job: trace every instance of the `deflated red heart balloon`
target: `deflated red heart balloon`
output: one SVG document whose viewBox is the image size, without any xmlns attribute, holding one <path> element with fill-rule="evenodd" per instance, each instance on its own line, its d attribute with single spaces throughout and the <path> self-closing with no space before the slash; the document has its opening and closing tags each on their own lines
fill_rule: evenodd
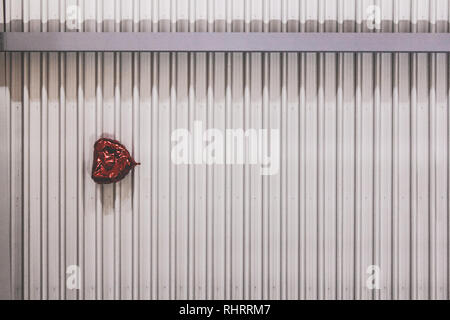
<svg viewBox="0 0 450 320">
<path fill-rule="evenodd" d="M 123 179 L 129 172 L 131 169 L 140 164 L 135 162 L 126 148 L 122 144 L 115 140 L 104 138 L 97 140 L 94 146 L 94 156 L 92 172 L 92 178 L 96 183 L 103 184 L 107 184 L 117 182 Z"/>
</svg>

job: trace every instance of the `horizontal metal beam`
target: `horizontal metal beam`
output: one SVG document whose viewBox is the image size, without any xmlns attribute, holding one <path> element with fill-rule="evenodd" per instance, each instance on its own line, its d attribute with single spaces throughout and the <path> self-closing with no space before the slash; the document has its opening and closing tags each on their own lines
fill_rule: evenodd
<svg viewBox="0 0 450 320">
<path fill-rule="evenodd" d="M 450 52 L 450 34 L 446 33 L 161 33 L 89 33 L 61 32 L 36 33 L 8 32 L 0 34 L 0 41 L 1 51 L 24 52 L 108 51 L 178 52 Z"/>
</svg>

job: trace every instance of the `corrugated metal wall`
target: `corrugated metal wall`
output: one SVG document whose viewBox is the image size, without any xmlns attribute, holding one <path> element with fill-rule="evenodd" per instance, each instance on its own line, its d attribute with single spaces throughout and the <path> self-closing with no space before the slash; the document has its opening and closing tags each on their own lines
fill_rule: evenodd
<svg viewBox="0 0 450 320">
<path fill-rule="evenodd" d="M 183 53 L 0 53 L 0 145 L 2 246 L 9 245 L 8 256 L 1 258 L 2 273 L 9 272 L 11 298 L 40 299 L 139 299 L 261 299 L 370 299 L 449 298 L 449 225 L 449 54 L 445 54 Z M 82 22 L 78 31 L 145 31 L 307 32 L 449 32 L 449 0 L 385 0 L 381 1 L 335 0 L 215 0 L 139 0 L 6 0 L 5 31 L 74 31 L 74 22 L 65 20 L 77 4 Z M 215 128 L 279 128 L 281 133 L 280 174 L 261 177 L 258 167 L 247 165 L 174 165 L 170 160 L 170 133 L 177 128 L 191 128 L 195 119 Z M 129 147 L 141 166 L 118 185 L 97 186 L 90 177 L 94 141 L 102 135 L 117 138 Z M 368 30 L 366 19 L 368 5 L 380 6 L 382 14 L 381 30 Z M 66 270 L 69 265 L 81 266 L 81 290 L 66 288 Z M 369 290 L 366 285 L 368 266 L 377 264 L 381 269 L 380 290 Z"/>
</svg>

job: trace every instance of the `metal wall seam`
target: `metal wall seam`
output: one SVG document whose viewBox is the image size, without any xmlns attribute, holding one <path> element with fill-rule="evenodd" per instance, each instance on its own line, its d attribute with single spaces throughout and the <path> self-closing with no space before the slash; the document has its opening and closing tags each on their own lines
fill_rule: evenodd
<svg viewBox="0 0 450 320">
<path fill-rule="evenodd" d="M 0 168 L 8 178 L 0 203 L 3 236 L 9 239 L 2 242 L 2 274 L 11 273 L 6 295 L 15 299 L 439 299 L 449 299 L 450 246 L 449 201 L 449 53 L 319 53 L 0 53 L 0 111 L 2 152 L 9 155 Z M 6 0 L 5 31 L 152 32 L 449 32 L 450 4 L 448 0 L 392 1 L 227 0 L 117 1 L 52 0 Z M 273 176 L 261 176 L 256 165 L 176 165 L 171 162 L 171 132 L 179 127 L 194 131 L 194 121 L 201 121 L 204 128 L 280 129 L 280 172 Z M 94 186 L 90 178 L 93 142 L 103 135 L 123 141 L 142 165 L 117 185 Z M 381 23 L 379 31 L 366 24 L 368 6 L 381 8 Z M 81 289 L 67 287 L 67 280 L 74 270 L 81 270 Z M 368 277 L 379 269 L 381 277 L 378 290 L 368 288 Z M 83 21 L 77 28 L 72 28 L 72 9 Z"/>
</svg>

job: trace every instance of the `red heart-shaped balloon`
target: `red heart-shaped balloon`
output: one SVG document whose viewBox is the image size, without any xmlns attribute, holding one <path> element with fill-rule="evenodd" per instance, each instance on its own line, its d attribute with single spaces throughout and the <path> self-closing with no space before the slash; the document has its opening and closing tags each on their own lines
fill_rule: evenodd
<svg viewBox="0 0 450 320">
<path fill-rule="evenodd" d="M 122 144 L 115 140 L 104 138 L 97 140 L 94 146 L 94 156 L 92 172 L 92 178 L 96 183 L 103 184 L 107 184 L 117 182 L 123 179 L 129 172 L 131 169 L 140 164 L 135 162 L 126 148 Z"/>
</svg>

